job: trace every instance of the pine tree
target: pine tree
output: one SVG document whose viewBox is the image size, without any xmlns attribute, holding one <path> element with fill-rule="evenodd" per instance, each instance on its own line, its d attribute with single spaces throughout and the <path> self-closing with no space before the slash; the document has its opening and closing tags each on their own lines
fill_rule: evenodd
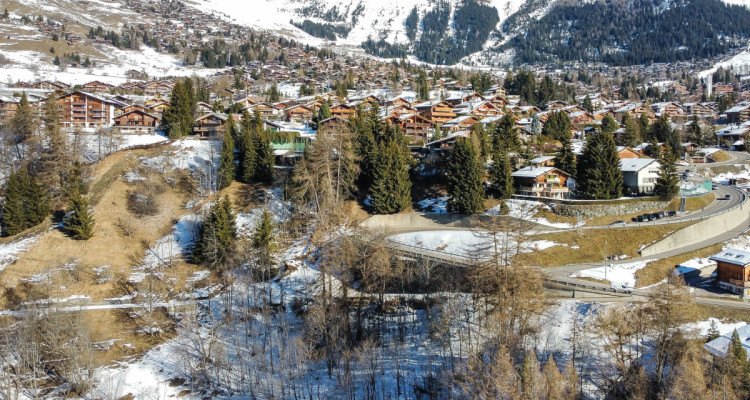
<svg viewBox="0 0 750 400">
<path fill-rule="evenodd" d="M 638 123 L 638 130 L 642 141 L 650 141 L 650 135 L 649 137 L 650 127 L 650 123 L 647 113 L 642 113 L 639 118 Z"/>
<path fill-rule="evenodd" d="M 747 359 L 747 352 L 743 346 L 738 334 L 737 330 L 735 329 L 732 335 L 728 350 L 728 355 L 732 363 L 737 367 L 737 371 L 741 371 L 745 373 L 749 373 L 750 364 Z"/>
<path fill-rule="evenodd" d="M 93 237 L 93 231 L 95 223 L 93 214 L 89 208 L 89 204 L 86 198 L 85 198 L 78 193 L 69 199 L 69 210 L 63 221 L 63 228 L 70 237 L 75 240 L 87 240 Z"/>
<path fill-rule="evenodd" d="M 172 90 L 170 97 L 170 103 L 164 112 L 162 117 L 161 126 L 162 130 L 167 134 L 169 138 L 176 139 L 189 135 L 192 130 L 193 117 L 192 94 L 188 93 L 188 89 L 181 81 L 177 81 Z"/>
<path fill-rule="evenodd" d="M 697 115 L 693 115 L 690 126 L 689 131 L 689 137 L 692 142 L 699 146 L 703 146 L 705 144 L 702 130 L 700 125 L 700 121 Z"/>
<path fill-rule="evenodd" d="M 15 143 L 22 143 L 32 138 L 36 131 L 37 125 L 33 110 L 27 99 L 26 93 L 24 91 L 22 94 L 15 113 L 9 122 L 9 129 Z"/>
<path fill-rule="evenodd" d="M 254 251 L 257 268 L 256 273 L 258 278 L 265 280 L 271 279 L 276 274 L 275 261 L 274 256 L 277 250 L 276 240 L 274 232 L 275 226 L 272 215 L 267 209 L 264 209 L 255 225 L 255 230 L 251 238 L 252 244 Z"/>
<path fill-rule="evenodd" d="M 718 329 L 718 326 L 715 319 L 712 319 L 709 328 L 707 332 L 706 342 L 709 342 L 721 336 L 721 335 Z"/>
<path fill-rule="evenodd" d="M 249 184 L 253 182 L 255 174 L 256 156 L 256 150 L 254 145 L 253 130 L 251 126 L 247 124 L 243 124 L 241 131 L 240 140 L 238 143 L 238 168 L 237 179 L 241 182 Z M 249 117 L 246 114 L 245 118 L 246 122 Z"/>
<path fill-rule="evenodd" d="M 614 133 L 619 127 L 617 123 L 614 118 L 610 115 L 606 115 L 602 121 L 601 128 L 601 132 L 603 133 L 610 134 L 614 134 Z"/>
<path fill-rule="evenodd" d="M 569 174 L 574 175 L 576 174 L 576 157 L 573 151 L 571 141 L 570 139 L 564 139 L 562 142 L 562 147 L 557 155 L 558 159 L 557 164 L 557 168 Z"/>
<path fill-rule="evenodd" d="M 449 211 L 461 214 L 478 214 L 484 210 L 484 193 L 483 184 L 484 172 L 474 147 L 466 138 L 457 140 L 446 161 L 445 168 L 446 183 L 449 197 L 448 206 Z"/>
<path fill-rule="evenodd" d="M 45 103 L 44 112 L 42 119 L 44 124 L 44 130 L 47 142 L 47 147 L 43 151 L 39 160 L 37 174 L 41 182 L 47 189 L 52 201 L 53 205 L 56 209 L 62 207 L 65 201 L 64 197 L 64 187 L 66 176 L 69 172 L 71 163 L 71 158 L 65 138 L 60 129 L 60 112 L 54 94 L 49 97 Z"/>
<path fill-rule="evenodd" d="M 660 174 L 656 181 L 654 188 L 654 194 L 658 196 L 661 200 L 666 201 L 670 200 L 676 196 L 679 192 L 679 177 L 677 172 L 675 158 L 670 146 L 667 142 L 665 146 L 664 156 L 661 162 L 660 170 Z"/>
<path fill-rule="evenodd" d="M 593 105 L 591 99 L 587 94 L 583 102 L 582 107 L 589 113 L 593 113 L 594 110 Z"/>
<path fill-rule="evenodd" d="M 272 85 L 267 92 L 266 96 L 268 102 L 273 103 L 279 102 L 281 95 L 279 91 L 278 87 L 276 83 L 273 83 Z"/>
<path fill-rule="evenodd" d="M 623 119 L 624 132 L 621 137 L 621 143 L 627 146 L 634 147 L 641 143 L 638 131 L 638 127 L 635 121 L 626 113 Z"/>
<path fill-rule="evenodd" d="M 587 139 L 586 145 L 577 166 L 577 177 L 576 190 L 579 197 L 586 199 L 616 199 L 622 196 L 623 179 L 619 164 L 619 159 L 616 147 L 612 135 L 601 133 L 592 133 Z"/>
<path fill-rule="evenodd" d="M 491 170 L 490 179 L 494 190 L 499 193 L 501 198 L 510 198 L 515 192 L 513 179 L 511 175 L 512 171 L 509 155 L 501 150 L 495 152 L 493 159 L 493 165 Z"/>
<path fill-rule="evenodd" d="M 411 182 L 409 176 L 409 152 L 402 134 L 389 128 L 385 135 L 376 146 L 377 149 L 372 156 L 372 183 L 369 190 L 373 214 L 391 214 L 400 212 L 410 207 L 411 203 Z"/>
<path fill-rule="evenodd" d="M 0 225 L 3 235 L 10 236 L 20 233 L 24 230 L 37 225 L 45 220 L 49 214 L 49 209 L 48 198 L 44 187 L 31 177 L 26 169 L 22 168 L 9 176 L 5 188 L 5 196 L 3 206 L 3 212 L 0 221 Z"/>
<path fill-rule="evenodd" d="M 534 135 L 538 136 L 541 135 L 542 131 L 542 127 L 540 122 L 539 117 L 536 113 L 532 118 L 531 131 Z"/>
<path fill-rule="evenodd" d="M 547 121 L 542 130 L 542 134 L 552 138 L 555 140 L 562 141 L 566 138 L 570 139 L 572 126 L 568 114 L 564 111 L 550 113 Z"/>
<path fill-rule="evenodd" d="M 255 156 L 255 169 L 254 173 L 256 181 L 267 183 L 271 183 L 274 178 L 274 174 L 275 154 L 267 132 L 263 132 L 254 138 Z"/>
<path fill-rule="evenodd" d="M 237 235 L 235 216 L 229 199 L 226 195 L 223 200 L 220 200 L 212 206 L 209 212 L 204 219 L 201 225 L 198 236 L 193 247 L 192 256 L 192 262 L 199 264 L 204 264 L 214 269 L 224 271 L 226 266 L 226 262 L 233 250 Z"/>
<path fill-rule="evenodd" d="M 501 149 L 506 152 L 511 152 L 520 149 L 521 145 L 516 126 L 516 122 L 512 115 L 507 114 L 496 125 L 492 138 L 494 150 Z"/>
<path fill-rule="evenodd" d="M 234 143 L 231 133 L 225 132 L 223 136 L 223 139 L 220 157 L 220 162 L 217 177 L 217 190 L 221 190 L 229 186 L 235 178 L 236 168 L 234 157 L 234 150 L 235 152 Z"/>
</svg>

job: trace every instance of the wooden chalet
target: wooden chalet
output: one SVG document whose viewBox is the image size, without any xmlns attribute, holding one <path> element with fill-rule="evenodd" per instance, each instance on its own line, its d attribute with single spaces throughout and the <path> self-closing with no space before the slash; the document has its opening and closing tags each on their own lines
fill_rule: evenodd
<svg viewBox="0 0 750 400">
<path fill-rule="evenodd" d="M 415 107 L 419 115 L 429 120 L 434 124 L 441 123 L 445 123 L 454 119 L 456 115 L 451 104 L 445 101 L 433 101 L 431 102 L 426 102 L 418 104 Z"/>
<path fill-rule="evenodd" d="M 474 92 L 474 93 L 455 95 L 457 96 L 452 96 L 444 100 L 449 104 L 455 106 L 462 103 L 477 101 L 484 101 L 485 99 L 479 94 Z"/>
<path fill-rule="evenodd" d="M 142 107 L 138 105 L 138 108 L 134 108 L 114 118 L 115 127 L 120 129 L 121 132 L 134 133 L 152 133 L 155 131 L 159 121 L 159 117 L 149 113 Z"/>
<path fill-rule="evenodd" d="M 81 87 L 82 91 L 91 92 L 109 92 L 115 88 L 114 86 L 109 84 L 98 81 L 93 81 L 85 84 Z"/>
<path fill-rule="evenodd" d="M 623 146 L 618 146 L 617 149 L 619 159 L 625 159 L 640 158 L 641 154 L 629 147 Z"/>
<path fill-rule="evenodd" d="M 196 113 L 202 114 L 206 113 L 210 113 L 214 111 L 212 106 L 209 104 L 205 102 L 197 102 L 196 105 Z"/>
<path fill-rule="evenodd" d="M 279 119 L 282 113 L 276 108 L 269 104 L 264 102 L 265 103 L 258 103 L 245 108 L 241 111 L 246 111 L 252 115 L 257 111 L 259 112 L 262 118 L 267 119 Z"/>
<path fill-rule="evenodd" d="M 570 190 L 566 184 L 571 175 L 555 167 L 537 167 L 529 166 L 512 173 L 517 195 L 522 196 L 541 197 L 563 199 L 568 198 L 570 194 Z"/>
<path fill-rule="evenodd" d="M 591 125 L 596 123 L 596 121 L 592 115 L 584 111 L 579 111 L 581 112 L 576 112 L 568 114 L 570 121 L 573 126 L 580 127 L 587 125 Z"/>
<path fill-rule="evenodd" d="M 204 138 L 207 137 L 215 137 L 224 132 L 228 119 L 225 115 L 214 113 L 210 113 L 197 118 L 194 122 L 193 127 L 193 134 L 197 135 Z"/>
<path fill-rule="evenodd" d="M 93 128 L 113 125 L 116 114 L 116 110 L 126 107 L 128 105 L 85 92 L 77 91 L 59 97 L 56 102 L 60 108 L 61 114 L 61 125 L 65 128 L 79 127 L 86 128 Z"/>
<path fill-rule="evenodd" d="M 750 252 L 734 249 L 726 249 L 710 257 L 709 259 L 716 262 L 717 266 L 716 271 L 716 283 L 721 288 L 740 295 L 743 299 L 750 297 Z"/>
<path fill-rule="evenodd" d="M 314 114 L 312 109 L 306 106 L 302 105 L 296 105 L 289 108 L 284 111 L 285 117 L 286 120 L 292 122 L 308 122 L 312 120 Z"/>
<path fill-rule="evenodd" d="M 560 111 L 568 107 L 568 104 L 562 101 L 556 100 L 558 101 L 552 101 L 547 103 L 546 106 L 547 111 L 551 112 L 554 111 Z"/>
<path fill-rule="evenodd" d="M 732 124 L 737 124 L 741 123 L 746 122 L 750 119 L 750 105 L 745 104 L 735 106 L 725 111 L 727 123 Z"/>
<path fill-rule="evenodd" d="M 331 108 L 331 116 L 340 118 L 348 120 L 355 114 L 356 110 L 354 106 L 347 104 L 339 104 Z"/>
<path fill-rule="evenodd" d="M 455 132 L 469 129 L 478 122 L 478 118 L 471 116 L 461 116 L 453 119 L 441 125 L 441 130 L 449 132 Z"/>
<path fill-rule="evenodd" d="M 414 138 L 414 141 L 426 141 L 428 132 L 432 128 L 433 124 L 425 118 L 413 113 L 411 114 L 393 115 L 386 119 L 386 123 L 395 126 L 400 126 L 404 135 L 409 136 Z"/>
<path fill-rule="evenodd" d="M 35 84 L 34 87 L 45 90 L 62 91 L 68 90 L 70 86 L 62 82 L 56 81 L 42 81 Z"/>
<path fill-rule="evenodd" d="M 157 115 L 160 117 L 162 116 L 165 110 L 169 107 L 170 103 L 166 101 L 161 101 L 156 103 L 149 106 L 150 113 Z"/>
<path fill-rule="evenodd" d="M 338 132 L 349 129 L 349 121 L 346 119 L 338 117 L 331 117 L 319 122 L 318 127 L 319 131 L 332 132 Z"/>
</svg>

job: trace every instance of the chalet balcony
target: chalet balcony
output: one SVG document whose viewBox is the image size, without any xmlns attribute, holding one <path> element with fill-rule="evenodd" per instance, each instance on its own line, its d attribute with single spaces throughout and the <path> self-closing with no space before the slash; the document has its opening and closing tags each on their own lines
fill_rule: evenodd
<svg viewBox="0 0 750 400">
<path fill-rule="evenodd" d="M 734 279 L 729 279 L 729 283 L 736 286 L 743 287 L 747 288 L 750 287 L 750 281 L 745 281 Z"/>
<path fill-rule="evenodd" d="M 548 178 L 544 181 L 547 183 L 552 184 L 557 184 L 562 183 L 560 177 L 556 177 L 552 178 Z"/>
</svg>

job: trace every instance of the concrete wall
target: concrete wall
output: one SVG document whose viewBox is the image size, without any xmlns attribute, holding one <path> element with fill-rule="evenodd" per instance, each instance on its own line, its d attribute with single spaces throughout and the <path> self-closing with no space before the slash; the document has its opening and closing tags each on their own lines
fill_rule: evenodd
<svg viewBox="0 0 750 400">
<path fill-rule="evenodd" d="M 746 200 L 742 207 L 737 208 L 725 213 L 703 220 L 674 233 L 666 238 L 640 251 L 642 256 L 650 256 L 675 249 L 693 245 L 701 242 L 707 237 L 711 237 L 719 235 L 729 231 L 741 228 L 744 230 L 747 226 L 747 221 L 750 216 L 750 203 Z"/>
<path fill-rule="evenodd" d="M 575 204 L 548 204 L 556 214 L 571 217 L 575 217 L 579 215 L 583 218 L 593 218 L 601 216 L 624 215 L 656 210 L 664 210 L 669 204 L 669 202 L 657 201 L 638 201 L 634 202 L 624 202 L 609 204 L 587 204 L 583 205 Z"/>
</svg>

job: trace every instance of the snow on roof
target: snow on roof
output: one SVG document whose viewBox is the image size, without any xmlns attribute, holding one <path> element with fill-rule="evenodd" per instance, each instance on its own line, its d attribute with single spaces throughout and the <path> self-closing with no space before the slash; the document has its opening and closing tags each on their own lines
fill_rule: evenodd
<svg viewBox="0 0 750 400">
<path fill-rule="evenodd" d="M 535 178 L 539 176 L 549 172 L 555 169 L 554 167 L 533 167 L 527 166 L 517 171 L 512 173 L 511 176 L 515 178 Z"/>
<path fill-rule="evenodd" d="M 631 159 L 620 159 L 620 167 L 621 171 L 626 172 L 637 172 L 647 167 L 653 163 L 659 163 L 655 160 L 650 158 L 635 158 Z"/>
<path fill-rule="evenodd" d="M 540 156 L 535 158 L 530 161 L 532 164 L 536 164 L 543 163 L 549 161 L 550 161 L 556 158 L 555 156 Z"/>
<path fill-rule="evenodd" d="M 749 108 L 750 106 L 746 105 L 737 105 L 725 111 L 725 113 L 734 113 L 741 112 Z"/>
<path fill-rule="evenodd" d="M 724 357 L 727 352 L 733 336 L 733 332 L 730 332 L 705 344 L 704 348 L 711 353 L 717 356 Z M 750 358 L 750 325 L 746 325 L 736 329 L 740 340 L 748 355 L 749 360 Z"/>
<path fill-rule="evenodd" d="M 710 260 L 729 263 L 731 264 L 745 266 L 750 264 L 750 252 L 734 249 L 726 249 L 717 254 L 713 256 L 709 257 Z"/>
</svg>

